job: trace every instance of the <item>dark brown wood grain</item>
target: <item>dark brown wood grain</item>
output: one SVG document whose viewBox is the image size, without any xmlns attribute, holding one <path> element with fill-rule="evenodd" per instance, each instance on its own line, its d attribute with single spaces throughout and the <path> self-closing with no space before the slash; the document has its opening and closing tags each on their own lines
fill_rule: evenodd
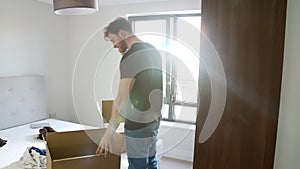
<svg viewBox="0 0 300 169">
<path fill-rule="evenodd" d="M 194 158 L 194 169 L 273 169 L 275 147 L 279 109 L 281 85 L 284 42 L 286 10 L 286 0 L 202 0 L 202 31 L 210 40 L 216 49 L 223 64 L 226 76 L 227 88 L 227 94 L 225 107 L 223 116 L 217 128 L 211 137 L 205 142 L 201 144 L 198 141 L 199 135 L 206 119 L 210 103 L 211 95 L 211 91 L 207 73 L 200 68 L 199 89 L 199 101 Z M 201 48 L 201 54 L 205 54 L 205 48 Z"/>
</svg>

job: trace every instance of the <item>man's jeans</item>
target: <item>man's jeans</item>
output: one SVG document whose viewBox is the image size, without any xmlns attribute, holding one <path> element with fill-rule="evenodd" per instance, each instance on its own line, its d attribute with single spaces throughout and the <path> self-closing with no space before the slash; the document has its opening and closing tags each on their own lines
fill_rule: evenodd
<svg viewBox="0 0 300 169">
<path fill-rule="evenodd" d="M 158 164 L 156 156 L 156 147 L 158 131 L 160 123 L 159 121 L 158 123 L 154 123 L 146 127 L 140 129 L 134 130 L 129 130 L 125 129 L 125 142 L 129 165 L 128 169 L 158 169 Z"/>
</svg>

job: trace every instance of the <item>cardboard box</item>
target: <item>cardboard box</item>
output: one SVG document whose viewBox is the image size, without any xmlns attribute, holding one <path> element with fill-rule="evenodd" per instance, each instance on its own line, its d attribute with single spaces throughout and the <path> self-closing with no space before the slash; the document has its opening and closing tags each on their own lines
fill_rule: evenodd
<svg viewBox="0 0 300 169">
<path fill-rule="evenodd" d="M 102 137 L 106 129 L 93 129 L 91 130 L 86 130 L 66 132 L 47 133 L 47 169 L 120 169 L 120 155 L 111 154 L 107 157 L 101 156 L 96 156 L 95 152 Z M 119 140 L 114 143 L 114 147 L 119 150 L 122 146 L 120 140 Z"/>
<path fill-rule="evenodd" d="M 113 104 L 113 100 L 102 100 L 102 114 L 104 122 L 105 123 L 109 123 L 109 121 L 111 117 L 112 108 Z M 125 118 L 123 118 L 122 117 L 121 122 L 125 122 Z"/>
</svg>

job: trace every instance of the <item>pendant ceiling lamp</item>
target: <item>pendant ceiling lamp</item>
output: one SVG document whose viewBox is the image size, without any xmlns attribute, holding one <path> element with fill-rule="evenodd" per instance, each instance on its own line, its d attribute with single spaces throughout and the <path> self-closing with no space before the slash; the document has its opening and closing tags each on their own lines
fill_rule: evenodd
<svg viewBox="0 0 300 169">
<path fill-rule="evenodd" d="M 53 5 L 55 14 L 64 15 L 79 15 L 90 14 L 98 11 L 98 0 L 53 0 Z"/>
</svg>

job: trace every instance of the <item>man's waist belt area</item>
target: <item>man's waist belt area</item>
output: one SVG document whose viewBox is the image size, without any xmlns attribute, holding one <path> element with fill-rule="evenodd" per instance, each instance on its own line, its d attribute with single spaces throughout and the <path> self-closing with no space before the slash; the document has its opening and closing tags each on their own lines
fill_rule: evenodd
<svg viewBox="0 0 300 169">
<path fill-rule="evenodd" d="M 125 129 L 130 130 L 135 130 L 143 128 L 148 126 L 154 123 L 156 123 L 160 121 L 161 119 L 161 117 L 157 119 L 147 123 L 139 123 L 126 119 L 125 125 Z"/>
</svg>

